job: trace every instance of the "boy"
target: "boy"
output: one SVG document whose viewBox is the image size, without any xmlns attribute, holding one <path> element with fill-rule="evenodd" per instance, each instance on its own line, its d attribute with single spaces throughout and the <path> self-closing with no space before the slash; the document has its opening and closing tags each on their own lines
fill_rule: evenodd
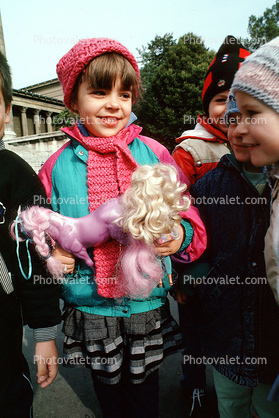
<svg viewBox="0 0 279 418">
<path fill-rule="evenodd" d="M 279 342 L 279 312 L 265 277 L 265 270 L 263 254 L 264 238 L 269 222 L 270 189 L 261 168 L 257 168 L 251 164 L 249 149 L 237 124 L 242 117 L 237 109 L 235 99 L 230 95 L 228 105 L 228 114 L 229 126 L 228 137 L 234 153 L 223 156 L 215 170 L 210 171 L 192 187 L 192 194 L 207 228 L 209 243 L 207 255 L 211 268 L 206 277 L 202 277 L 196 288 L 203 308 L 203 317 L 199 329 L 205 357 L 210 360 L 213 365 L 214 382 L 218 400 L 218 408 L 221 417 L 234 416 L 251 417 L 253 405 L 259 417 L 277 417 L 279 413 L 279 402 L 273 403 L 267 401 L 267 396 L 279 369 L 277 350 Z"/>
<path fill-rule="evenodd" d="M 277 70 L 279 63 L 279 37 L 277 37 L 254 52 L 245 67 L 237 75 L 232 87 L 243 115 L 239 124 L 238 129 L 242 134 L 244 143 L 248 146 L 252 163 L 256 166 L 276 164 L 271 176 L 278 179 L 279 144 L 279 79 Z M 278 268 L 278 239 L 273 234 L 277 234 L 278 204 L 278 180 L 277 179 L 272 195 L 272 209 L 271 224 L 266 237 L 265 255 L 268 280 L 273 291 L 277 302 L 279 305 Z"/>
<path fill-rule="evenodd" d="M 194 130 L 186 131 L 176 140 L 178 143 L 172 156 L 189 180 L 192 186 L 205 174 L 216 167 L 221 157 L 230 152 L 230 146 L 227 137 L 227 127 L 224 121 L 224 115 L 227 109 L 226 103 L 228 94 L 236 71 L 249 53 L 239 41 L 234 36 L 227 36 L 218 51 L 207 71 L 202 94 L 202 100 L 205 114 L 198 116 L 198 122 Z M 179 306 L 180 325 L 187 349 L 184 353 L 193 355 L 201 353 L 199 337 L 196 332 L 195 322 L 199 315 L 199 310 L 195 295 L 185 304 Z M 206 383 L 205 366 L 201 364 L 184 364 L 181 382 L 186 391 L 186 396 L 193 397 L 193 404 L 190 409 L 194 408 L 196 398 L 199 406 L 204 403 L 203 398 Z M 186 275 L 196 275 L 204 266 L 202 259 L 193 264 L 184 267 L 178 266 L 179 274 Z M 179 294 L 185 299 L 187 295 Z"/>
<path fill-rule="evenodd" d="M 252 163 L 257 166 L 276 164 L 271 174 L 276 181 L 272 193 L 272 201 L 271 222 L 265 238 L 265 261 L 268 281 L 274 294 L 277 304 L 279 304 L 279 291 L 278 220 L 279 213 L 278 202 L 278 193 L 279 189 L 278 174 L 279 149 L 278 145 L 279 141 L 279 83 L 278 73 L 279 57 L 279 37 L 277 37 L 254 52 L 243 69 L 237 73 L 232 87 L 239 103 L 239 106 L 243 114 L 237 130 L 243 135 L 243 141 L 249 150 Z M 279 374 L 267 399 L 271 401 L 279 401 Z M 269 321 L 273 321 L 272 317 Z"/>
<path fill-rule="evenodd" d="M 34 328 L 34 336 L 36 343 L 35 353 L 41 361 L 38 361 L 38 381 L 42 387 L 48 386 L 55 378 L 58 367 L 56 359 L 58 355 L 55 342 L 56 326 L 60 321 L 58 288 L 53 285 L 43 284 L 45 273 L 41 267 L 41 262 L 35 255 L 31 258 L 33 270 L 30 280 L 25 280 L 20 270 L 16 254 L 16 243 L 10 238 L 9 229 L 11 221 L 15 219 L 18 207 L 34 204 L 34 197 L 39 195 L 46 198 L 42 184 L 33 170 L 17 155 L 5 149 L 3 140 L 5 123 L 9 123 L 9 113 L 11 108 L 12 88 L 10 68 L 5 57 L 0 52 L 0 348 L 0 404 L 1 416 L 29 417 L 32 410 L 32 388 L 28 375 L 28 367 L 22 353 L 22 328 L 23 322 Z M 20 247 L 20 255 L 23 269 L 26 273 L 29 268 L 29 264 L 25 248 Z M 38 276 L 42 284 L 36 284 Z"/>
<path fill-rule="evenodd" d="M 192 185 L 207 172 L 216 167 L 221 157 L 229 152 L 229 148 L 227 138 L 227 127 L 224 121 L 224 115 L 226 111 L 226 102 L 229 91 L 234 75 L 245 58 L 250 54 L 236 38 L 232 36 L 227 36 L 208 69 L 205 78 L 204 86 L 202 94 L 202 100 L 205 114 L 198 116 L 198 122 L 194 130 L 185 131 L 182 136 L 176 139 L 178 143 L 173 153 L 173 157 L 190 181 Z"/>
</svg>

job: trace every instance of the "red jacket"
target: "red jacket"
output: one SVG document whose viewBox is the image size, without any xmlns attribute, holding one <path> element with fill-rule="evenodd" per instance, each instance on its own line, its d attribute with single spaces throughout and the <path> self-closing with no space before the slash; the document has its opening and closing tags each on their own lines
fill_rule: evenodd
<svg viewBox="0 0 279 418">
<path fill-rule="evenodd" d="M 173 158 L 183 171 L 190 181 L 191 185 L 195 184 L 205 173 L 215 168 L 222 156 L 230 152 L 229 144 L 226 136 L 224 133 L 207 122 L 207 117 L 203 115 L 198 117 L 198 122 L 194 130 L 185 131 L 182 136 L 176 139 L 177 145 L 173 153 Z"/>
</svg>

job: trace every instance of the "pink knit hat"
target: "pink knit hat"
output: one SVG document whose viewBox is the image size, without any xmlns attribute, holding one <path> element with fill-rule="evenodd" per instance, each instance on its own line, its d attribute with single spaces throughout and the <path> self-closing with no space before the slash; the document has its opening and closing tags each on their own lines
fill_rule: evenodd
<svg viewBox="0 0 279 418">
<path fill-rule="evenodd" d="M 71 111 L 70 99 L 74 86 L 79 75 L 94 58 L 108 52 L 115 52 L 125 56 L 131 64 L 140 79 L 140 75 L 138 66 L 134 57 L 125 46 L 114 40 L 106 38 L 94 38 L 90 39 L 83 39 L 73 46 L 70 51 L 63 56 L 58 63 L 56 70 L 59 80 L 62 85 L 64 94 L 64 103 Z"/>
</svg>

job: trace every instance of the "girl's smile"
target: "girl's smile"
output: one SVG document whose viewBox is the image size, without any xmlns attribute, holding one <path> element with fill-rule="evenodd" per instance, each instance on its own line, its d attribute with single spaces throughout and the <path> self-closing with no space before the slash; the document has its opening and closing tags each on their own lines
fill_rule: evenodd
<svg viewBox="0 0 279 418">
<path fill-rule="evenodd" d="M 101 123 L 105 125 L 112 126 L 116 126 L 118 122 L 119 119 L 115 118 L 107 117 L 100 117 Z"/>
<path fill-rule="evenodd" d="M 132 108 L 132 91 L 123 89 L 119 76 L 111 90 L 105 89 L 94 89 L 85 81 L 82 82 L 79 87 L 77 100 L 74 104 L 75 111 L 79 114 L 81 123 L 84 124 L 91 136 L 104 137 L 114 136 L 128 124 Z"/>
</svg>

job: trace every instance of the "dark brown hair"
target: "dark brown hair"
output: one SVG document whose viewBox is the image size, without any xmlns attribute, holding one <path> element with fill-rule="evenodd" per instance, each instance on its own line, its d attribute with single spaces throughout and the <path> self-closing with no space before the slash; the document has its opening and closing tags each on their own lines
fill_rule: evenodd
<svg viewBox="0 0 279 418">
<path fill-rule="evenodd" d="M 139 82 L 138 77 L 134 69 L 128 60 L 123 56 L 115 52 L 111 52 L 100 55 L 91 61 L 86 68 L 78 77 L 72 92 L 71 99 L 72 104 L 76 102 L 78 95 L 79 86 L 83 81 L 87 81 L 90 87 L 94 89 L 98 89 L 101 88 L 110 90 L 115 83 L 117 78 L 120 76 L 123 89 L 132 91 L 132 101 L 134 102 L 139 91 Z"/>
<path fill-rule="evenodd" d="M 0 52 L 0 88 L 1 88 L 5 104 L 5 108 L 7 109 L 10 104 L 12 100 L 12 95 L 13 93 L 12 86 L 11 71 L 9 65 L 5 56 Z"/>
</svg>

